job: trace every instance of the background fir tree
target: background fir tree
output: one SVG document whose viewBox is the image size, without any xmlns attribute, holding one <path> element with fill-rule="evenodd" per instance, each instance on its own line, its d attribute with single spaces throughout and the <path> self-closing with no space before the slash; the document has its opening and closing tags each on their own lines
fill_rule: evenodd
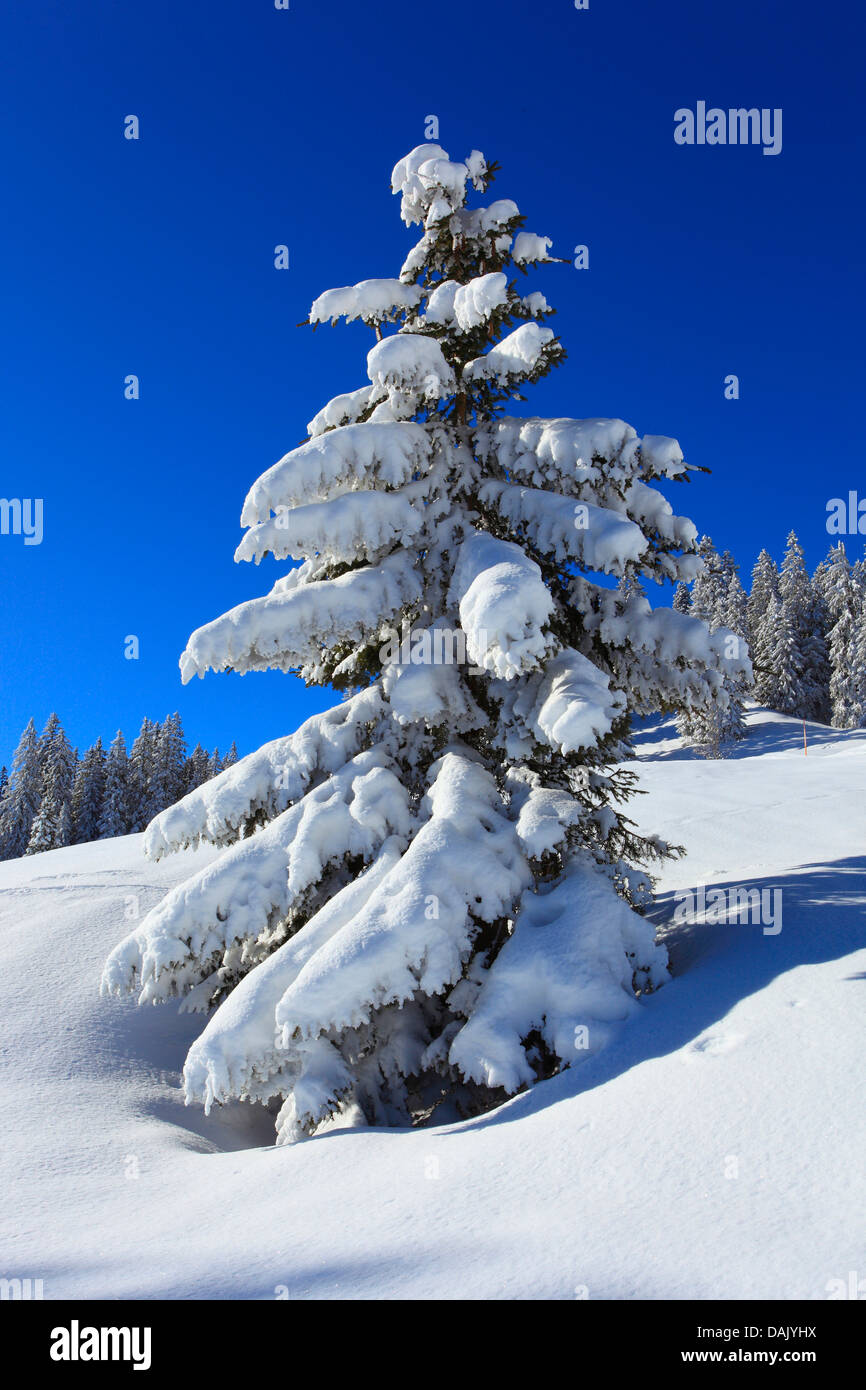
<svg viewBox="0 0 866 1390">
<path fill-rule="evenodd" d="M 806 705 L 805 682 L 805 661 L 796 630 L 794 618 L 781 599 L 771 596 L 765 618 L 768 663 L 773 672 L 772 707 L 782 713 L 797 716 Z"/>
<path fill-rule="evenodd" d="M 775 707 L 781 712 L 807 719 L 820 719 L 826 708 L 825 694 L 828 672 L 826 644 L 820 625 L 815 625 L 818 617 L 813 588 L 805 563 L 803 550 L 793 530 L 788 537 L 779 580 L 779 612 L 782 619 L 784 632 L 769 635 L 772 644 L 771 665 L 779 672 Z"/>
<path fill-rule="evenodd" d="M 824 584 L 828 561 L 822 559 L 810 580 L 808 625 L 812 640 L 812 661 L 815 685 L 815 704 L 808 717 L 828 725 L 831 719 L 829 637 L 831 624 Z"/>
<path fill-rule="evenodd" d="M 851 565 L 842 541 L 830 551 L 824 583 L 824 590 L 829 612 L 830 628 L 828 636 L 830 679 L 831 722 L 833 727 L 843 729 L 863 727 L 866 720 L 866 668 L 862 663 L 864 614 L 864 595 L 861 571 Z"/>
<path fill-rule="evenodd" d="M 133 833 L 143 831 L 158 809 L 162 796 L 161 780 L 156 770 L 157 742 L 158 738 L 157 727 L 149 718 L 144 717 L 139 731 L 129 751 L 128 774 L 128 832 Z"/>
<path fill-rule="evenodd" d="M 213 750 L 208 758 L 207 765 L 207 780 L 215 777 L 222 769 L 222 764 L 218 747 Z"/>
<path fill-rule="evenodd" d="M 0 853 L 4 859 L 20 857 L 26 852 L 33 824 L 42 797 L 42 768 L 36 730 L 32 718 L 23 732 L 13 759 L 11 778 L 0 808 Z"/>
<path fill-rule="evenodd" d="M 738 577 L 736 562 L 727 549 L 720 557 L 710 537 L 704 535 L 697 548 L 703 566 L 692 587 L 688 612 L 707 624 L 711 632 L 727 629 L 739 638 L 739 645 L 733 649 L 745 656 L 748 650 L 744 629 L 744 611 L 737 592 L 744 598 Z M 725 673 L 722 685 L 722 697 L 710 704 L 681 707 L 677 714 L 677 729 L 681 736 L 701 749 L 704 756 L 717 758 L 725 754 L 729 744 L 745 735 L 744 704 L 750 681 L 738 672 Z"/>
<path fill-rule="evenodd" d="M 186 741 L 179 712 L 175 712 L 165 720 L 161 728 L 159 745 L 162 768 L 162 791 L 164 798 L 162 809 L 175 803 L 189 790 L 185 779 Z"/>
<path fill-rule="evenodd" d="M 7 768 L 4 764 L 0 770 L 0 860 L 7 858 L 4 849 L 2 826 L 3 826 L 4 807 L 9 787 L 9 777 Z"/>
<path fill-rule="evenodd" d="M 130 802 L 132 794 L 129 775 L 129 761 L 122 732 L 118 730 L 107 754 L 105 766 L 103 801 L 98 826 L 98 838 L 112 838 L 129 833 L 134 817 Z"/>
<path fill-rule="evenodd" d="M 681 613 L 689 613 L 691 606 L 691 597 L 690 590 L 687 584 L 681 581 L 676 585 L 672 605 L 674 610 Z"/>
<path fill-rule="evenodd" d="M 38 811 L 33 821 L 25 853 L 32 854 L 70 844 L 72 830 L 70 804 L 78 756 L 69 742 L 56 713 L 51 713 L 38 742 L 37 751 L 41 776 L 41 797 Z"/>
<path fill-rule="evenodd" d="M 752 585 L 748 603 L 748 638 L 754 673 L 754 697 L 757 703 L 773 707 L 776 691 L 775 676 L 771 666 L 770 656 L 772 637 L 768 624 L 768 611 L 771 598 L 779 599 L 779 578 L 777 566 L 765 548 L 760 554 L 752 573 Z"/>
<path fill-rule="evenodd" d="M 204 784 L 209 779 L 209 756 L 201 744 L 197 743 L 186 761 L 184 768 L 184 782 L 187 793 L 196 789 Z"/>
<path fill-rule="evenodd" d="M 73 843 L 77 844 L 90 842 L 100 838 L 99 826 L 102 813 L 105 788 L 105 756 L 101 739 L 98 738 L 96 743 L 86 751 L 76 770 L 71 799 L 71 810 Z"/>
<path fill-rule="evenodd" d="M 625 767 L 632 713 L 724 700 L 724 675 L 749 672 L 748 658 L 726 656 L 727 633 L 597 581 L 598 574 L 670 582 L 695 578 L 695 530 L 652 485 L 689 471 L 676 440 L 638 434 L 620 420 L 514 419 L 503 408 L 563 359 L 544 295 L 518 288 L 527 267 L 550 260 L 548 238 L 529 232 L 510 199 L 470 210 L 466 191 L 487 189 L 494 170 L 477 150 L 456 163 L 438 146 L 425 144 L 399 162 L 391 180 L 407 224 L 424 228 L 397 279 L 369 280 L 319 296 L 309 322 L 364 321 L 375 335 L 367 360 L 368 385 L 333 399 L 309 424 L 309 438 L 254 483 L 243 509 L 239 560 L 301 560 L 270 591 L 195 632 L 181 661 L 184 681 L 207 670 L 279 668 L 346 691 L 348 699 L 193 791 L 150 825 L 145 842 L 152 857 L 206 839 L 224 847 L 216 862 L 168 895 L 112 955 L 103 977 L 106 991 L 136 988 L 143 1003 L 183 994 L 187 1008 L 217 1008 L 185 1067 L 188 1100 L 280 1099 L 279 1139 L 300 1138 L 338 1114 L 349 1123 L 418 1123 L 472 1113 L 576 1060 L 575 1027 L 589 1024 L 593 1051 L 635 1006 L 635 994 L 666 979 L 665 955 L 638 911 L 650 892 L 647 867 L 668 849 L 657 837 L 642 837 L 622 810 L 635 781 Z"/>
</svg>

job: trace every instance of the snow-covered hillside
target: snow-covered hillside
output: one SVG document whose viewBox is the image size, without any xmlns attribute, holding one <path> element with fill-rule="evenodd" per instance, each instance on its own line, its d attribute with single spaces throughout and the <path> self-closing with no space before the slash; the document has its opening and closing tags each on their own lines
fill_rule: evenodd
<svg viewBox="0 0 866 1390">
<path fill-rule="evenodd" d="M 631 804 L 641 826 L 687 846 L 688 857 L 666 867 L 655 917 L 664 926 L 676 979 L 649 998 L 606 1050 L 486 1116 L 446 1130 L 336 1130 L 287 1148 L 273 1148 L 273 1118 L 244 1105 L 204 1114 L 181 1101 L 179 1070 L 202 1019 L 98 996 L 103 961 L 134 919 L 215 852 L 198 850 L 153 865 L 143 858 L 141 836 L 59 850 L 0 865 L 0 973 L 4 1200 L 0 1224 L 0 1275 L 43 1279 L 45 1297 L 827 1298 L 829 1281 L 866 1275 L 866 1112 L 859 1098 L 866 1036 L 866 735 L 810 726 L 807 757 L 800 722 L 753 710 L 747 739 L 729 761 L 707 762 L 685 752 L 669 724 L 646 726 L 638 740 L 640 782 L 649 794 Z M 757 925 L 672 924 L 676 893 L 700 886 L 782 890 L 782 930 Z"/>
</svg>

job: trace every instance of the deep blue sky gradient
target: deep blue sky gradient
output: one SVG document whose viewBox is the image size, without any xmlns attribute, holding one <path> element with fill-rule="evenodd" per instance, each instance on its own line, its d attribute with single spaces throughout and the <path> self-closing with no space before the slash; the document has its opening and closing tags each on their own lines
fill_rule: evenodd
<svg viewBox="0 0 866 1390">
<path fill-rule="evenodd" d="M 590 271 L 550 266 L 531 278 L 555 305 L 569 361 L 537 388 L 522 413 L 623 416 L 642 433 L 675 434 L 690 460 L 714 470 L 676 493 L 678 504 L 749 570 L 762 544 L 779 556 L 793 525 L 814 565 L 827 549 L 826 499 L 857 487 L 865 495 L 860 409 L 863 375 L 863 9 L 852 4 L 735 0 L 717 7 L 686 0 L 596 0 L 582 13 L 568 0 L 366 4 L 294 0 L 286 13 L 264 0 L 47 0 L 5 7 L 0 22 L 3 200 L 0 497 L 44 497 L 46 538 L 37 548 L 0 536 L 0 762 L 7 761 L 29 715 L 41 725 L 53 707 L 80 745 L 179 708 L 191 738 L 248 751 L 332 700 L 279 673 L 215 676 L 182 689 L 176 661 L 191 629 L 271 585 L 279 567 L 234 565 L 241 502 L 252 480 L 305 435 L 305 424 L 332 395 L 361 386 L 371 333 L 361 325 L 316 331 L 295 328 L 321 290 L 397 271 L 418 230 L 403 228 L 387 182 L 394 161 L 424 139 L 424 116 L 439 115 L 441 143 L 458 159 L 476 146 L 503 165 L 492 196 L 515 198 L 532 230 L 552 236 L 558 255 L 588 243 Z M 783 107 L 783 153 L 770 158 L 754 147 L 684 148 L 673 143 L 673 111 L 701 100 L 721 106 Z M 141 638 L 141 659 L 125 661 L 122 641 L 132 632 Z M 141 400 L 123 400 L 125 374 L 141 377 Z M 141 140 L 123 139 L 123 116 L 140 116 Z M 291 270 L 273 269 L 275 244 L 289 244 Z M 723 378 L 738 373 L 741 400 L 724 400 Z"/>
</svg>

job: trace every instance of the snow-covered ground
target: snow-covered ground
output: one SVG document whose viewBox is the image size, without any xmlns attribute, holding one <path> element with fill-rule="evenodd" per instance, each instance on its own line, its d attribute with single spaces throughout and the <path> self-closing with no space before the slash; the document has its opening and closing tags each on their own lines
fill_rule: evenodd
<svg viewBox="0 0 866 1390">
<path fill-rule="evenodd" d="M 843 734 L 812 725 L 805 757 L 800 722 L 753 710 L 748 740 L 729 761 L 708 762 L 685 753 L 668 724 L 648 725 L 639 737 L 637 766 L 647 795 L 632 803 L 634 818 L 689 850 L 663 873 L 656 916 L 666 933 L 676 979 L 647 1000 L 606 1050 L 483 1119 L 428 1131 L 340 1130 L 294 1146 L 273 1148 L 273 1118 L 244 1105 L 215 1111 L 209 1119 L 182 1104 L 178 1080 L 187 1048 L 204 1024 L 169 1005 L 146 1009 L 97 995 L 103 961 L 131 923 L 213 851 L 147 862 L 139 835 L 0 864 L 0 1023 L 3 1207 L 0 1216 L 0 1276 L 43 1279 L 45 1297 L 588 1298 L 827 1298 L 829 1281 L 866 1277 L 866 1108 L 862 1100 L 862 1061 L 866 1047 L 866 732 Z M 782 926 L 673 924 L 674 893 L 700 886 L 782 889 Z"/>
</svg>

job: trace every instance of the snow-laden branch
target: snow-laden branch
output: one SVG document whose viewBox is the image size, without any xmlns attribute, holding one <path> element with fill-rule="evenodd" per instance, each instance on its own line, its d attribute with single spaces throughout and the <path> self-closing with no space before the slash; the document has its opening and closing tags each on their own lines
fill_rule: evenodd
<svg viewBox="0 0 866 1390">
<path fill-rule="evenodd" d="M 296 1123 L 312 1124 L 326 1114 L 334 1101 L 335 1071 L 326 1065 L 317 1094 L 305 1061 L 311 1056 L 321 1062 L 322 1051 L 308 1047 L 324 1034 L 365 1024 L 376 1009 L 410 1000 L 418 990 L 435 995 L 459 980 L 478 925 L 506 917 L 532 877 L 491 775 L 468 756 L 450 751 L 431 770 L 431 785 L 422 804 L 423 823 L 402 856 L 387 848 L 368 874 L 306 923 L 262 968 L 242 982 L 191 1052 L 186 1071 L 188 1096 L 212 1100 L 243 1093 L 247 1077 L 264 1078 L 279 1065 L 284 1086 L 293 1073 L 306 1078 L 305 1099 L 291 1108 Z M 247 1026 L 254 1015 L 262 1026 Z"/>
<path fill-rule="evenodd" d="M 362 483 L 368 487 L 399 487 L 410 481 L 416 470 L 426 468 L 437 441 L 437 430 L 413 423 L 348 425 L 311 440 L 288 453 L 261 476 L 249 491 L 242 510 L 241 526 L 248 527 L 267 520 L 276 509 L 327 500 Z"/>
<path fill-rule="evenodd" d="M 352 854 L 368 861 L 389 835 L 409 836 L 412 820 L 407 794 L 383 749 L 366 749 L 248 840 L 239 842 L 170 893 L 114 951 L 106 964 L 101 987 L 106 994 L 139 989 L 139 1002 L 154 1002 L 176 995 L 184 995 L 222 969 L 241 973 L 256 961 L 245 957 L 243 948 L 277 926 L 331 865 Z"/>
<path fill-rule="evenodd" d="M 400 393 L 413 392 L 423 401 L 437 400 L 451 394 L 457 388 L 454 372 L 447 362 L 437 341 L 425 335 L 402 332 L 381 340 L 367 355 L 367 370 L 374 389 Z"/>
<path fill-rule="evenodd" d="M 461 628 L 466 634 L 468 654 L 472 662 L 495 675 L 509 680 L 527 670 L 535 669 L 554 647 L 554 641 L 544 629 L 554 611 L 554 601 L 544 582 L 538 565 L 517 544 L 499 540 L 485 533 L 475 531 L 461 544 L 456 560 L 449 599 L 459 610 Z"/>
<path fill-rule="evenodd" d="M 359 560 L 374 563 L 396 545 L 409 546 L 423 529 L 437 519 L 442 509 L 431 505 L 442 483 L 442 472 L 434 470 L 421 480 L 389 492 L 357 490 L 320 503 L 311 503 L 291 509 L 280 509 L 276 517 L 260 523 L 248 531 L 235 551 L 235 561 L 259 561 L 268 553 L 279 561 L 288 557 L 299 559 L 317 556 L 327 562 L 353 563 Z"/>
<path fill-rule="evenodd" d="M 536 739 L 566 754 L 592 747 L 610 732 L 614 722 L 625 711 L 626 699 L 623 692 L 611 689 L 609 679 L 583 655 L 566 647 L 547 662 L 544 670 L 512 689 L 505 685 L 494 685 L 493 692 L 503 700 L 503 717 L 509 722 L 515 719 Z"/>
<path fill-rule="evenodd" d="M 208 671 L 283 669 L 319 664 L 327 648 L 340 643 L 357 643 L 372 629 L 394 624 L 405 607 L 421 600 L 422 580 L 409 552 L 403 551 L 387 557 L 379 566 L 359 568 L 334 579 L 320 581 L 285 592 L 276 590 L 266 597 L 247 601 L 193 633 L 180 661 L 183 683 Z"/>
<path fill-rule="evenodd" d="M 640 527 L 626 517 L 606 508 L 575 501 L 549 491 L 489 480 L 479 488 L 479 500 L 497 511 L 513 530 L 526 536 L 539 553 L 553 557 L 561 566 L 574 561 L 594 570 L 621 575 L 627 563 L 639 561 L 649 548 L 646 538 Z"/>
<path fill-rule="evenodd" d="M 393 279 L 370 279 L 353 286 L 331 289 L 319 296 L 312 305 L 309 316 L 310 323 L 329 322 L 333 324 L 343 316 L 348 323 L 359 319 L 371 325 L 392 320 L 417 306 L 423 294 L 422 288 Z"/>
<path fill-rule="evenodd" d="M 246 823 L 260 816 L 269 821 L 305 794 L 315 777 L 339 771 L 359 750 L 366 730 L 380 721 L 385 710 L 380 689 L 374 685 L 359 692 L 344 702 L 309 718 L 293 734 L 268 743 L 197 788 L 151 821 L 145 836 L 145 852 L 150 859 L 158 860 L 169 853 L 205 842 L 221 845 L 230 843 L 242 836 Z"/>
<path fill-rule="evenodd" d="M 403 841 L 393 836 L 385 840 L 375 859 L 361 875 L 338 891 L 301 930 L 250 973 L 213 1014 L 205 1030 L 191 1048 L 183 1070 L 187 1103 L 200 1101 L 208 1112 L 214 1102 L 221 1103 L 236 1097 L 267 1099 L 273 1091 L 269 1080 L 287 1067 L 286 1050 L 277 1047 L 276 1009 L 284 993 L 313 955 L 360 913 L 375 890 L 398 862 L 404 849 Z"/>
<path fill-rule="evenodd" d="M 522 1042 L 536 1030 L 555 1054 L 573 1064 L 596 1053 L 608 1040 L 614 1026 L 639 1007 L 632 990 L 632 959 L 650 960 L 650 981 L 655 987 L 668 978 L 664 951 L 653 943 L 653 926 L 611 895 L 610 886 L 594 864 L 578 858 L 552 892 L 541 895 L 530 890 L 524 895 L 513 935 L 506 941 L 491 971 L 485 973 L 474 1012 L 452 1042 L 449 1057 L 465 1076 L 512 1093 L 536 1079 Z"/>
<path fill-rule="evenodd" d="M 516 379 L 532 379 L 546 363 L 546 351 L 554 346 L 555 335 L 552 330 L 534 323 L 526 323 L 511 332 L 485 354 L 468 362 L 463 370 L 462 380 L 469 382 L 492 381 L 507 387 Z"/>
</svg>

